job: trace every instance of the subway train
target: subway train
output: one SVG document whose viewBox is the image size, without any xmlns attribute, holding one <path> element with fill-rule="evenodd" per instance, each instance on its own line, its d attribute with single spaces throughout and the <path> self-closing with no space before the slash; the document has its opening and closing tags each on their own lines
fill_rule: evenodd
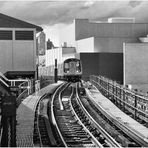
<svg viewBox="0 0 148 148">
<path fill-rule="evenodd" d="M 75 82 L 80 81 L 80 80 L 82 76 L 82 64 L 80 60 L 75 58 L 68 58 L 70 59 L 66 59 L 63 63 L 63 79 L 68 81 Z"/>
<path fill-rule="evenodd" d="M 62 63 L 57 65 L 58 73 L 58 79 L 61 80 L 65 80 L 71 82 L 76 82 L 81 80 L 82 74 L 82 65 L 81 60 L 74 58 L 69 58 L 65 60 Z M 39 76 L 45 77 L 49 77 L 53 78 L 54 76 L 54 71 L 55 65 L 49 65 L 51 66 L 39 68 Z"/>
</svg>

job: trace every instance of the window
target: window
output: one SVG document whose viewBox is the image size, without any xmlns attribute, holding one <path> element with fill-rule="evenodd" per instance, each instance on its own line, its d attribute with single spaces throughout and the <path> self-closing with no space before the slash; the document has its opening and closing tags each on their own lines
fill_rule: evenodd
<svg viewBox="0 0 148 148">
<path fill-rule="evenodd" d="M 0 40 L 12 40 L 12 31 L 0 30 Z"/>
<path fill-rule="evenodd" d="M 33 31 L 15 31 L 15 39 L 18 40 L 34 40 L 34 36 Z"/>
</svg>

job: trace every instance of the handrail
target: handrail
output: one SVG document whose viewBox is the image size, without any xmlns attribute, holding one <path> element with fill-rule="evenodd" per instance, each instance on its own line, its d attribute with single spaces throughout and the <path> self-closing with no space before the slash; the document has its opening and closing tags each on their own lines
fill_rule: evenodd
<svg viewBox="0 0 148 148">
<path fill-rule="evenodd" d="M 10 87 L 9 86 L 5 81 L 0 78 L 0 80 L 6 87 Z"/>
<path fill-rule="evenodd" d="M 0 72 L 0 76 L 3 78 L 7 81 L 9 81 L 9 79 L 8 78 L 4 76 L 5 75 Z"/>
<path fill-rule="evenodd" d="M 9 84 L 6 82 L 10 82 L 9 81 L 0 71 L 0 81 L 7 87 L 9 87 Z"/>
<path fill-rule="evenodd" d="M 29 80 L 27 79 L 8 79 L 5 75 L 0 72 L 0 77 L 3 77 L 0 79 L 7 87 L 13 86 L 17 86 L 15 85 L 16 83 L 17 82 L 27 82 Z M 7 82 L 10 82 L 10 86 L 9 84 L 6 85 L 6 81 Z M 4 79 L 4 80 L 3 81 L 3 79 Z M 4 82 L 5 82 L 5 83 L 4 83 Z"/>
<path fill-rule="evenodd" d="M 20 105 L 21 101 L 29 95 L 31 94 L 29 93 L 32 93 L 30 89 L 31 89 L 35 86 L 29 86 L 29 79 L 27 85 L 28 86 L 22 86 L 26 84 L 25 83 L 28 81 L 22 83 L 18 86 L 20 89 L 24 89 L 22 93 L 21 91 L 21 95 L 20 93 L 19 95 L 16 99 L 17 105 L 18 107 Z"/>
<path fill-rule="evenodd" d="M 20 105 L 22 100 L 28 96 L 28 92 L 27 94 L 28 90 L 26 88 L 16 99 L 17 108 L 19 105 Z M 25 94 L 26 94 L 26 95 L 25 96 Z"/>
<path fill-rule="evenodd" d="M 116 82 L 110 80 L 101 76 L 96 76 L 92 75 L 90 78 L 90 79 L 92 83 L 97 85 L 97 87 L 103 94 L 104 95 L 108 98 L 114 101 L 118 104 L 123 105 L 124 109 L 127 106 L 131 107 L 133 111 L 132 114 L 133 114 L 135 119 L 140 116 L 146 121 L 148 121 L 148 97 L 139 95 L 135 90 L 135 92 L 130 90 L 129 90 L 121 85 L 116 83 Z"/>
</svg>

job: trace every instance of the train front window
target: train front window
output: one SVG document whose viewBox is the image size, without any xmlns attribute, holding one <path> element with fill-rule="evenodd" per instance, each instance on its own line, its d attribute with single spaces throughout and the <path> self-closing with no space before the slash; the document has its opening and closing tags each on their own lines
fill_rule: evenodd
<svg viewBox="0 0 148 148">
<path fill-rule="evenodd" d="M 76 64 L 76 71 L 79 72 L 81 71 L 80 63 L 79 60 Z"/>
<path fill-rule="evenodd" d="M 77 61 L 76 66 L 79 67 L 79 62 L 78 63 Z"/>
<path fill-rule="evenodd" d="M 68 73 L 67 72 L 69 71 L 69 65 L 70 64 L 66 63 L 64 65 L 64 72 Z"/>
<path fill-rule="evenodd" d="M 69 64 L 67 63 L 65 63 L 65 67 L 63 68 L 67 68 L 65 69 L 69 68 Z"/>
</svg>

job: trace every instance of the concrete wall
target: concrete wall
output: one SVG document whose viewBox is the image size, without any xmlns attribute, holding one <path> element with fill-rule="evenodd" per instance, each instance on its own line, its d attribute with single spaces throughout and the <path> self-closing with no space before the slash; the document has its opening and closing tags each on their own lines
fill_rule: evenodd
<svg viewBox="0 0 148 148">
<path fill-rule="evenodd" d="M 78 40 L 91 37 L 93 36 L 97 38 L 109 37 L 116 38 L 120 37 L 123 38 L 134 38 L 142 36 L 146 36 L 148 33 L 148 24 L 144 23 L 99 23 L 89 22 L 89 20 L 87 19 L 76 19 L 74 23 L 75 23 L 75 39 Z"/>
<path fill-rule="evenodd" d="M 123 54 L 121 53 L 81 53 L 78 55 L 77 53 L 76 57 L 80 57 L 80 58 L 82 62 L 83 72 L 83 76 L 81 77 L 85 80 L 88 80 L 89 76 L 92 75 L 102 75 L 109 78 L 119 82 L 119 83 L 123 84 Z"/>
<path fill-rule="evenodd" d="M 138 42 L 139 42 L 138 38 L 97 38 L 92 37 L 88 38 L 76 41 L 77 46 L 76 49 L 77 47 L 77 52 L 90 52 L 88 53 L 93 52 L 97 52 L 101 53 L 101 52 L 118 53 L 123 53 L 123 44 L 124 42 L 128 43 L 128 42 L 130 43 L 135 42 L 133 43 Z"/>
<path fill-rule="evenodd" d="M 124 42 L 128 43 L 128 42 L 130 43 L 134 42 L 138 42 L 138 39 L 136 38 L 94 38 L 94 51 L 97 52 L 103 52 L 118 53 L 123 53 L 123 44 Z"/>
<path fill-rule="evenodd" d="M 125 44 L 124 45 L 124 84 L 148 84 L 148 65 L 147 67 L 148 61 L 148 43 L 138 43 L 140 44 L 132 43 L 127 43 Z"/>
<path fill-rule="evenodd" d="M 88 38 L 80 40 L 79 39 L 76 43 L 76 46 L 77 52 L 82 52 L 80 53 L 85 52 L 90 52 L 88 53 L 93 52 L 94 52 L 94 37 L 90 37 L 92 38 Z"/>
</svg>

